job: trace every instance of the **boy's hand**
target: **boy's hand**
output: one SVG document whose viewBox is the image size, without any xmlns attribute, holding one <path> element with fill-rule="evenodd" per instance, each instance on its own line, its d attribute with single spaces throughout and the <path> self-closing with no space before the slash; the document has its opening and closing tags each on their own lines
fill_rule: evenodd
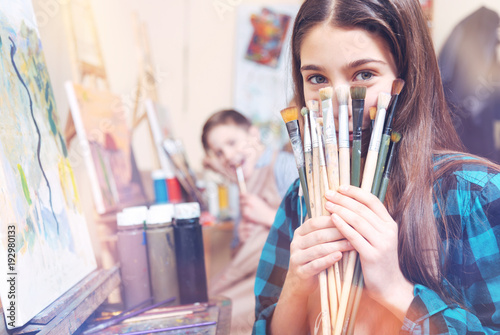
<svg viewBox="0 0 500 335">
<path fill-rule="evenodd" d="M 254 194 L 246 194 L 240 194 L 240 210 L 243 218 L 247 221 L 257 224 L 265 225 L 266 227 L 270 227 L 273 222 L 277 210 L 272 208 L 258 196 Z"/>
</svg>

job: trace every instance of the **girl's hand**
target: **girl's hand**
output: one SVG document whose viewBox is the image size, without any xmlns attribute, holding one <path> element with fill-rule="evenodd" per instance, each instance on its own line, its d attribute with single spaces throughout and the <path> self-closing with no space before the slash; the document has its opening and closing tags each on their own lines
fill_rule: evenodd
<svg viewBox="0 0 500 335">
<path fill-rule="evenodd" d="M 379 199 L 370 193 L 359 188 L 351 186 L 341 186 L 338 192 L 328 191 L 325 195 L 327 202 L 324 207 L 332 214 L 332 221 L 342 235 L 349 241 L 359 254 L 366 287 L 371 297 L 390 310 L 400 318 L 404 318 L 407 310 L 413 298 L 413 286 L 403 275 L 399 267 L 398 250 L 398 226 Z"/>
<path fill-rule="evenodd" d="M 321 216 L 306 221 L 303 225 L 296 229 L 290 247 L 290 255 L 289 268 L 286 279 L 293 288 L 295 293 L 306 297 L 316 289 L 318 283 L 316 276 L 322 271 L 332 266 L 342 258 L 342 252 L 354 249 L 350 244 L 334 226 L 329 216 Z"/>
<path fill-rule="evenodd" d="M 247 193 L 245 194 L 240 194 L 240 210 L 243 218 L 248 221 L 256 224 L 260 224 L 270 228 L 274 220 L 275 215 L 277 210 L 270 207 L 263 199 L 258 196 L 254 194 Z"/>
</svg>

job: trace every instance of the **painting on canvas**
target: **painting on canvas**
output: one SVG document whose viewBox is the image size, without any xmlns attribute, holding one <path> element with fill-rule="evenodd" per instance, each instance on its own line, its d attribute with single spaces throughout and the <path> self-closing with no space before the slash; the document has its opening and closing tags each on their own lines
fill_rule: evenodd
<svg viewBox="0 0 500 335">
<path fill-rule="evenodd" d="M 127 124 L 122 102 L 119 97 L 109 92 L 89 89 L 73 83 L 69 82 L 65 85 L 78 138 L 83 151 L 92 188 L 97 212 L 101 214 L 117 210 L 127 206 L 140 205 L 146 203 L 146 198 L 131 148 L 131 133 Z"/>
<path fill-rule="evenodd" d="M 82 211 L 75 180 L 64 138 L 61 132 L 53 93 L 30 0 L 0 0 L 0 111 L 2 118 L 0 125 L 0 280 L 1 298 L 8 328 L 18 327 L 24 324 L 96 268 L 96 264 L 86 223 Z"/>
</svg>

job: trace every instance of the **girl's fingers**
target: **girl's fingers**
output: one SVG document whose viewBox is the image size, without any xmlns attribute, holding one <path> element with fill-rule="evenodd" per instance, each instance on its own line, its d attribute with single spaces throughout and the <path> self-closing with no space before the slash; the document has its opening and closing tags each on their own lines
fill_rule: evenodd
<svg viewBox="0 0 500 335">
<path fill-rule="evenodd" d="M 318 216 L 320 217 L 313 218 L 308 220 L 298 228 L 295 230 L 295 234 L 300 234 L 298 235 L 304 236 L 314 231 L 315 231 L 327 228 L 332 228 L 333 226 L 331 220 L 329 216 Z"/>
<path fill-rule="evenodd" d="M 342 254 L 339 252 L 335 252 L 335 253 L 327 255 L 321 258 L 316 259 L 299 267 L 298 267 L 297 271 L 299 275 L 306 278 L 309 277 L 314 276 L 332 266 L 342 258 Z"/>
<path fill-rule="evenodd" d="M 375 238 L 380 234 L 379 230 L 374 227 L 375 225 L 364 218 L 359 212 L 355 212 L 346 207 L 329 202 L 326 202 L 325 206 L 331 213 L 339 216 L 360 234 L 367 239 L 368 236 Z M 378 219 L 372 214 L 371 220 L 374 221 Z"/>
<path fill-rule="evenodd" d="M 305 249 L 301 249 L 300 252 L 294 252 L 291 257 L 290 261 L 298 265 L 303 265 L 312 262 L 317 259 L 322 258 L 331 254 L 352 250 L 353 248 L 349 241 L 345 240 L 340 241 L 325 243 L 318 245 Z"/>
<path fill-rule="evenodd" d="M 297 245 L 296 246 L 301 249 L 306 249 L 316 245 L 324 243 L 331 242 L 344 239 L 343 235 L 335 228 L 326 228 L 311 232 L 305 235 L 301 238 L 296 241 Z M 330 220 L 329 226 L 333 226 Z"/>
<path fill-rule="evenodd" d="M 333 222 L 337 228 L 345 237 L 350 243 L 354 249 L 356 249 L 359 253 L 368 252 L 374 249 L 368 240 L 366 239 L 352 227 L 348 224 L 337 214 L 333 213 L 331 217 Z"/>
<path fill-rule="evenodd" d="M 337 192 L 347 197 L 351 198 L 364 205 L 372 211 L 379 217 L 385 221 L 391 221 L 392 218 L 383 204 L 377 197 L 369 192 L 357 187 L 353 187 L 346 185 L 342 185 Z M 327 199 L 333 195 L 335 195 L 327 191 Z"/>
</svg>

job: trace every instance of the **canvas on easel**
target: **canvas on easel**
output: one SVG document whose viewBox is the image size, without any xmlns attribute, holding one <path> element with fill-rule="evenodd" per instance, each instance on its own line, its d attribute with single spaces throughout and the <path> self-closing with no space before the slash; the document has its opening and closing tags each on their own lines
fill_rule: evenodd
<svg viewBox="0 0 500 335">
<path fill-rule="evenodd" d="M 63 135 L 60 128 L 55 102 L 32 6 L 30 0 L 0 0 L 0 110 L 2 114 L 0 129 L 0 247 L 0 294 L 8 328 L 22 326 L 96 268 L 96 264 L 85 219 L 81 210 L 80 200 Z"/>
<path fill-rule="evenodd" d="M 121 101 L 119 97 L 107 91 L 97 91 L 68 81 L 65 86 L 76 131 L 81 147 L 82 147 L 94 197 L 97 213 L 102 214 L 122 209 L 124 207 L 144 204 L 146 200 L 131 148 L 130 133 Z"/>
</svg>

